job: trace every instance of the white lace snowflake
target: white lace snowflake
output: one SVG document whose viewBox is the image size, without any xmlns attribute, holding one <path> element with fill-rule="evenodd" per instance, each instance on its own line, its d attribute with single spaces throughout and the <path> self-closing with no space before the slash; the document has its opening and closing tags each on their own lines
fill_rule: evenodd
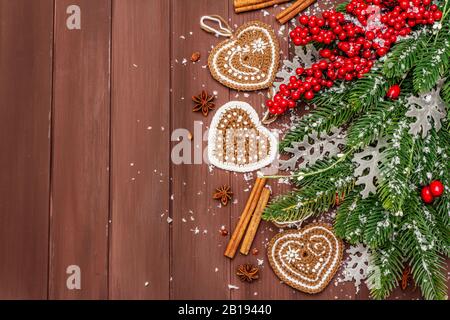
<svg viewBox="0 0 450 320">
<path fill-rule="evenodd" d="M 433 120 L 436 131 L 440 130 L 442 126 L 441 121 L 446 115 L 445 104 L 440 96 L 440 92 L 444 83 L 442 78 L 438 83 L 437 88 L 430 91 L 430 92 L 423 94 L 418 97 L 412 96 L 408 98 L 409 109 L 405 115 L 409 117 L 415 117 L 416 121 L 410 124 L 410 128 L 409 133 L 417 137 L 422 132 L 422 138 L 425 138 L 433 127 L 431 120 Z"/>
<path fill-rule="evenodd" d="M 318 160 L 322 160 L 326 157 L 332 157 L 338 154 L 340 151 L 339 147 L 345 145 L 346 139 L 343 129 L 333 128 L 331 130 L 331 134 L 323 134 L 319 137 L 318 132 L 314 132 L 309 136 L 305 136 L 302 142 L 293 142 L 291 147 L 285 148 L 285 151 L 294 155 L 289 160 L 279 160 L 281 170 L 295 170 L 297 167 L 297 162 L 302 159 L 304 160 L 298 167 L 301 169 L 315 164 Z M 313 143 L 309 143 L 312 139 Z"/>
<path fill-rule="evenodd" d="M 311 67 L 314 62 L 318 60 L 320 56 L 317 50 L 313 45 L 308 45 L 304 47 L 298 46 L 295 47 L 295 56 L 292 61 L 288 60 L 284 60 L 281 70 L 277 73 L 276 77 L 280 79 L 280 80 L 273 82 L 273 88 L 274 94 L 279 91 L 280 84 L 286 83 L 285 84 L 289 83 L 289 77 L 296 75 L 296 69 L 300 67 L 307 68 Z"/>
<path fill-rule="evenodd" d="M 285 258 L 286 258 L 288 263 L 291 263 L 297 261 L 295 260 L 300 260 L 299 251 L 299 249 L 293 249 L 289 246 L 288 245 L 288 250 L 284 256 L 282 257 Z"/>
<path fill-rule="evenodd" d="M 364 199 L 368 197 L 371 193 L 375 194 L 377 189 L 374 180 L 376 178 L 378 178 L 380 172 L 379 168 L 379 164 L 381 161 L 381 149 L 387 146 L 387 141 L 383 139 L 378 141 L 377 146 L 375 147 L 368 146 L 365 150 L 359 153 L 355 153 L 353 161 L 358 165 L 354 172 L 354 176 L 357 178 L 356 185 L 364 185 L 364 188 L 361 192 L 361 194 Z"/>
<path fill-rule="evenodd" d="M 346 250 L 349 256 L 345 262 L 343 273 L 342 272 L 343 278 L 338 278 L 338 282 L 354 282 L 357 294 L 359 292 L 361 283 L 366 280 L 369 274 L 369 268 L 370 252 L 369 248 L 361 244 L 355 245 Z"/>
<path fill-rule="evenodd" d="M 264 42 L 260 37 L 252 42 L 252 53 L 261 53 L 263 54 L 268 45 L 266 42 Z"/>
</svg>

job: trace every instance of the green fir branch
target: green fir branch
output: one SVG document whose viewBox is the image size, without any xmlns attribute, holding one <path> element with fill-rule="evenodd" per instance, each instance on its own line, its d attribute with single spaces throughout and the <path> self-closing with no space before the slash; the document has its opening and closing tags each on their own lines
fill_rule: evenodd
<svg viewBox="0 0 450 320">
<path fill-rule="evenodd" d="M 385 131 L 390 127 L 396 124 L 399 119 L 401 113 L 402 115 L 406 111 L 404 100 L 401 100 L 396 102 L 387 101 L 380 102 L 377 106 L 372 109 L 367 111 L 364 115 L 355 120 L 348 130 L 347 143 L 348 147 L 355 147 L 359 148 L 364 147 L 378 140 L 380 136 L 383 136 Z"/>
<path fill-rule="evenodd" d="M 320 133 L 325 132 L 329 132 L 332 127 L 340 127 L 351 119 L 355 114 L 354 110 L 351 107 L 345 100 L 348 91 L 339 92 L 337 91 L 328 91 L 316 97 L 311 103 L 317 107 L 309 114 L 304 116 L 285 136 L 279 147 L 280 151 L 284 153 L 284 149 L 291 146 L 294 141 L 302 141 L 305 136 L 310 134 L 315 131 Z"/>
<path fill-rule="evenodd" d="M 424 32 L 417 38 L 409 38 L 400 42 L 393 47 L 392 51 L 388 54 L 387 59 L 383 67 L 383 73 L 389 78 L 397 78 L 402 76 L 410 70 L 416 63 L 420 52 L 423 48 L 426 37 L 430 35 Z"/>
<path fill-rule="evenodd" d="M 300 189 L 283 196 L 276 198 L 266 209 L 262 218 L 268 221 L 276 221 L 281 222 L 298 221 L 314 215 L 326 212 L 332 207 L 336 205 L 336 196 L 345 197 L 354 187 L 355 179 L 353 176 L 353 164 L 349 161 L 338 162 L 334 161 L 332 165 L 329 161 L 320 161 L 304 172 L 304 176 L 298 176 L 293 180 L 300 188 Z M 330 171 L 330 179 L 317 179 L 311 178 L 319 171 L 323 172 Z"/>
<path fill-rule="evenodd" d="M 364 111 L 383 101 L 387 91 L 389 87 L 395 83 L 397 79 L 386 79 L 379 66 L 382 63 L 379 63 L 375 66 L 374 66 L 371 72 L 367 74 L 362 78 L 357 80 L 354 84 L 350 94 L 349 100 L 352 106 L 357 112 Z"/>
<path fill-rule="evenodd" d="M 377 192 L 385 209 L 391 211 L 395 216 L 403 216 L 403 205 L 405 201 L 415 189 L 410 187 L 410 177 L 414 169 L 415 139 L 408 133 L 409 129 L 408 121 L 402 120 L 395 128 L 392 133 L 389 145 L 382 154 L 382 162 L 380 166 L 380 177 Z"/>
<path fill-rule="evenodd" d="M 369 269 L 367 283 L 373 298 L 379 300 L 386 299 L 397 286 L 402 274 L 403 268 L 403 261 L 402 250 L 396 244 L 396 240 L 389 241 L 383 247 L 373 250 L 372 251 L 369 263 Z"/>
<path fill-rule="evenodd" d="M 403 225 L 401 230 L 400 243 L 407 261 L 411 267 L 414 280 L 421 289 L 422 294 L 426 300 L 439 300 L 446 299 L 447 293 L 447 286 L 444 260 L 439 253 L 439 247 L 437 238 L 432 226 L 421 208 L 423 205 L 418 197 L 413 197 L 408 203 L 409 207 L 408 214 Z"/>
<path fill-rule="evenodd" d="M 421 54 L 417 60 L 413 76 L 414 87 L 417 93 L 429 92 L 436 84 L 439 79 L 446 71 L 449 66 L 450 54 L 450 26 L 444 24 L 439 32 L 436 36 L 435 41 L 431 43 L 430 41 L 425 45 L 421 51 Z"/>
</svg>

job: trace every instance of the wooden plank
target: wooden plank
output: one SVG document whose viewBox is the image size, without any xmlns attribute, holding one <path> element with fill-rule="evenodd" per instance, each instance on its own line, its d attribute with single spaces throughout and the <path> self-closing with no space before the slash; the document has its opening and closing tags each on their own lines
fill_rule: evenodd
<svg viewBox="0 0 450 320">
<path fill-rule="evenodd" d="M 230 298 L 229 279 L 230 263 L 223 255 L 228 238 L 221 235 L 219 231 L 222 225 L 229 230 L 231 204 L 225 208 L 218 208 L 218 203 L 212 200 L 212 192 L 221 185 L 230 183 L 229 174 L 224 171 L 215 169 L 210 172 L 207 164 L 177 165 L 172 163 L 172 192 L 173 196 L 172 209 L 173 220 L 172 225 L 172 268 L 171 297 L 175 299 L 226 299 Z M 193 113 L 191 97 L 205 90 L 209 93 L 217 92 L 216 104 L 217 108 L 229 101 L 229 90 L 213 80 L 206 66 L 209 51 L 212 46 L 223 40 L 201 30 L 199 22 L 201 16 L 209 14 L 219 14 L 227 20 L 229 1 L 206 0 L 187 1 L 183 0 L 172 0 L 172 24 L 173 28 L 172 41 L 172 129 L 183 128 L 189 130 L 195 139 L 191 151 L 207 146 L 198 142 L 213 116 L 213 111 L 206 119 L 199 113 Z M 201 60 L 194 64 L 189 61 L 192 53 L 197 51 L 201 52 Z M 201 132 L 194 132 L 194 120 L 203 122 Z"/>
<path fill-rule="evenodd" d="M 50 276 L 50 299 L 103 299 L 108 297 L 107 281 L 108 261 L 109 156 L 110 93 L 109 89 L 110 75 L 109 71 L 111 0 L 61 0 L 55 2 L 55 45 L 53 155 L 51 217 Z M 69 16 L 66 12 L 68 5 L 78 5 L 81 10 L 81 30 L 67 30 L 66 20 Z M 69 290 L 65 283 L 68 277 L 66 270 L 69 265 L 78 265 L 81 270 L 81 290 Z"/>
<path fill-rule="evenodd" d="M 170 226 L 167 220 L 169 216 L 170 126 L 170 33 L 169 2 L 165 0 L 148 1 L 144 0 L 133 1 L 119 0 L 113 3 L 112 117 L 112 183 L 111 190 L 112 224 L 110 267 L 110 296 L 114 299 L 169 299 Z"/>
<path fill-rule="evenodd" d="M 0 100 L 0 166 L 2 170 L 0 181 L 0 258 L 0 299 L 46 299 L 47 292 L 49 192 L 50 156 L 50 141 L 49 137 L 51 105 L 52 73 L 53 1 L 47 0 L 32 2 L 25 0 L 10 1 L 0 0 Z"/>
<path fill-rule="evenodd" d="M 271 224 L 262 222 L 251 248 L 257 249 L 259 253 L 256 256 L 250 253 L 247 257 L 239 253 L 231 263 L 232 281 L 237 286 L 241 289 L 232 291 L 232 299 L 294 299 L 294 290 L 280 284 L 278 280 L 270 268 L 266 255 L 265 245 L 276 233 L 277 229 Z M 288 27 L 281 27 L 276 21 L 274 17 L 281 8 L 270 8 L 239 14 L 234 14 L 234 9 L 230 7 L 230 16 L 232 24 L 235 29 L 244 23 L 256 20 L 264 22 L 272 26 L 274 29 L 279 41 L 281 53 L 281 59 L 287 59 L 289 55 L 289 47 L 287 39 L 288 33 Z M 241 200 L 238 205 L 232 212 L 232 224 L 234 228 L 240 216 L 256 177 L 256 172 L 251 175 L 247 175 L 247 180 L 240 174 L 233 174 L 233 189 L 238 192 L 238 196 Z M 233 91 L 230 96 L 234 99 L 247 102 L 255 108 L 261 119 L 265 111 L 263 105 L 268 90 L 263 90 L 258 92 L 253 92 L 249 94 L 238 93 Z M 258 260 L 264 263 L 259 266 L 260 270 L 260 280 L 250 284 L 240 282 L 235 274 L 239 265 L 246 263 L 250 263 L 254 265 L 258 265 Z M 269 180 L 268 184 L 272 190 L 272 194 L 280 194 L 287 191 L 286 185 L 281 185 L 274 181 Z M 277 124 L 269 126 L 270 129 L 280 128 Z M 286 118 L 278 120 L 285 123 Z"/>
<path fill-rule="evenodd" d="M 260 228 L 253 245 L 259 252 L 256 256 L 251 255 L 245 256 L 239 255 L 232 261 L 232 278 L 240 290 L 233 291 L 232 299 L 290 299 L 334 299 L 338 297 L 342 299 L 351 299 L 355 297 L 353 285 L 348 283 L 335 287 L 332 281 L 327 289 L 317 295 L 308 295 L 295 290 L 286 285 L 280 284 L 280 280 L 276 277 L 269 264 L 266 253 L 266 247 L 271 238 L 281 231 L 271 223 L 262 222 Z M 282 5 L 275 8 L 269 8 L 237 15 L 230 9 L 230 15 L 232 23 L 235 28 L 248 21 L 259 20 L 273 26 L 280 42 L 281 59 L 292 58 L 294 48 L 290 42 L 289 35 L 291 24 L 280 26 L 274 16 L 280 12 L 286 5 Z M 234 274 L 239 265 L 247 262 L 258 266 L 260 262 L 260 280 L 251 284 L 241 283 Z M 262 105 L 265 100 L 266 91 L 252 93 L 246 96 L 241 93 L 232 92 L 231 96 L 249 103 L 263 116 L 265 109 Z M 247 181 L 240 175 L 234 175 L 233 182 L 233 189 L 238 190 L 240 198 L 246 199 L 249 194 L 248 190 L 255 180 Z M 290 115 L 281 116 L 277 122 L 269 126 L 269 129 L 281 129 L 282 133 L 286 133 L 291 123 Z M 289 190 L 289 186 L 282 184 L 277 180 L 269 180 L 268 184 L 272 190 L 272 197 L 285 193 Z M 233 226 L 237 223 L 245 201 L 239 203 L 239 210 L 233 210 Z M 298 116 L 308 113 L 301 107 L 294 112 Z M 333 222 L 328 218 L 329 223 Z"/>
</svg>

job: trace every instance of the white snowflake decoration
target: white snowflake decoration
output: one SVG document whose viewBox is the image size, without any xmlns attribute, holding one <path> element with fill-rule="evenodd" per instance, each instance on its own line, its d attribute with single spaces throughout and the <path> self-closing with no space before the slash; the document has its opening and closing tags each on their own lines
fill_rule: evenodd
<svg viewBox="0 0 450 320">
<path fill-rule="evenodd" d="M 260 38 L 256 39 L 258 40 L 253 41 L 252 46 L 252 53 L 259 53 L 263 54 L 264 53 L 266 48 L 267 48 L 268 44 Z"/>
<path fill-rule="evenodd" d="M 369 146 L 363 151 L 359 153 L 355 153 L 354 156 L 353 162 L 357 163 L 357 167 L 354 172 L 354 176 L 357 178 L 356 185 L 364 185 L 364 188 L 361 192 L 363 199 L 367 198 L 371 193 L 376 194 L 376 187 L 374 181 L 375 178 L 378 178 L 380 172 L 379 168 L 379 164 L 381 161 L 381 149 L 387 146 L 387 141 L 383 139 L 379 140 L 376 147 Z M 366 174 L 366 169 L 368 171 Z"/>
<path fill-rule="evenodd" d="M 273 94 L 279 91 L 280 85 L 284 83 L 286 84 L 289 83 L 289 78 L 296 75 L 296 69 L 300 67 L 307 68 L 311 67 L 314 62 L 320 58 L 319 54 L 317 50 L 313 45 L 307 45 L 305 48 L 300 46 L 295 46 L 295 56 L 292 61 L 288 60 L 284 60 L 281 70 L 277 73 L 276 77 L 282 80 L 273 82 Z"/>
<path fill-rule="evenodd" d="M 337 281 L 342 282 L 346 282 L 353 281 L 356 289 L 357 294 L 359 292 L 361 283 L 366 280 L 369 274 L 369 268 L 370 252 L 369 248 L 361 244 L 355 245 L 357 246 L 352 246 L 348 249 L 346 251 L 349 255 L 345 263 L 343 273 L 343 277 Z"/>
<path fill-rule="evenodd" d="M 440 80 L 436 88 L 427 93 L 423 94 L 418 97 L 412 96 L 408 98 L 408 105 L 410 106 L 406 116 L 416 118 L 415 122 L 410 124 L 410 128 L 409 133 L 417 137 L 422 132 L 422 138 L 425 138 L 433 127 L 431 121 L 433 120 L 436 131 L 440 130 L 442 126 L 441 121 L 446 115 L 445 104 L 440 95 L 444 80 Z M 416 106 L 422 107 L 420 109 Z"/>
<path fill-rule="evenodd" d="M 291 147 L 285 148 L 285 151 L 294 155 L 289 160 L 279 160 L 281 170 L 293 170 L 297 169 L 297 163 L 300 159 L 305 159 L 298 167 L 299 169 L 316 164 L 315 163 L 319 160 L 337 155 L 340 151 L 339 147 L 345 145 L 346 139 L 343 129 L 333 128 L 331 130 L 331 134 L 322 134 L 319 136 L 317 132 L 313 132 L 310 136 L 305 136 L 302 142 L 293 142 Z M 312 144 L 309 140 L 313 140 Z"/>
<path fill-rule="evenodd" d="M 296 260 L 300 260 L 299 249 L 293 250 L 289 245 L 288 250 L 284 256 L 282 257 L 286 258 L 286 259 L 288 263 L 292 263 L 296 261 Z"/>
</svg>

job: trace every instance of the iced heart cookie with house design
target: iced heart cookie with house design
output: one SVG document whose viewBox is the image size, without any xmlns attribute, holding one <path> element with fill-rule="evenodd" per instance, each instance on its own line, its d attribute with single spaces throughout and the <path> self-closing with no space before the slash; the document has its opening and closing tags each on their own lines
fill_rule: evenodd
<svg viewBox="0 0 450 320">
<path fill-rule="evenodd" d="M 309 225 L 302 229 L 286 231 L 275 236 L 270 242 L 268 248 L 268 256 L 270 264 L 275 273 L 283 282 L 300 291 L 312 294 L 321 292 L 329 283 L 339 268 L 342 260 L 343 250 L 343 245 L 342 241 L 336 238 L 330 226 L 318 223 Z"/>
<path fill-rule="evenodd" d="M 242 91 L 251 91 L 269 88 L 272 84 L 278 71 L 279 61 L 279 43 L 271 26 L 258 21 L 253 21 L 243 25 L 233 34 L 231 30 L 224 20 L 214 15 L 213 17 L 202 17 L 202 28 L 206 30 L 220 35 L 231 36 L 231 39 L 226 40 L 216 46 L 212 51 L 209 57 L 208 62 L 209 68 L 212 75 L 217 81 L 230 88 Z M 216 30 L 206 26 L 205 19 L 212 20 L 218 22 L 225 32 L 220 33 Z M 223 22 L 226 27 L 222 27 Z"/>
<path fill-rule="evenodd" d="M 269 165 L 277 158 L 277 139 L 267 128 L 263 127 L 256 112 L 248 103 L 237 101 L 233 101 L 226 104 L 219 109 L 214 116 L 208 134 L 208 157 L 210 164 L 225 170 L 237 172 L 249 172 L 257 170 Z"/>
</svg>

